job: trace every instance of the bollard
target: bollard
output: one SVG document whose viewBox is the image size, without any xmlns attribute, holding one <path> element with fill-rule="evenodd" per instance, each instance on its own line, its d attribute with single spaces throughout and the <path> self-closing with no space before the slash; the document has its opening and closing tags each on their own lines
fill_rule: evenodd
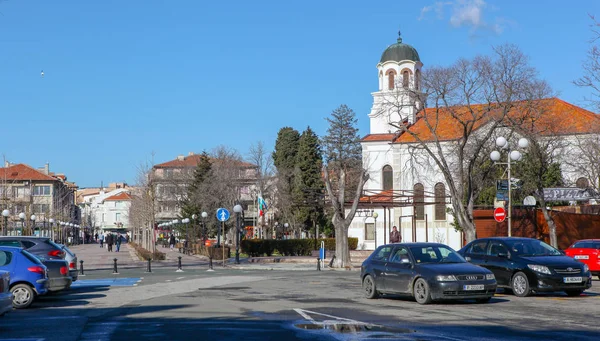
<svg viewBox="0 0 600 341">
<path fill-rule="evenodd" d="M 151 258 L 148 258 L 147 271 L 145 271 L 149 273 L 153 272 L 151 270 Z"/>
<path fill-rule="evenodd" d="M 206 271 L 214 271 L 213 266 L 213 261 L 212 257 L 209 257 L 209 269 Z"/>
<path fill-rule="evenodd" d="M 82 259 L 80 262 L 80 275 L 78 276 L 85 276 L 84 272 L 84 268 L 83 265 L 84 261 Z"/>
<path fill-rule="evenodd" d="M 183 272 L 181 262 L 182 257 L 180 256 L 178 256 L 178 270 L 177 268 L 176 272 Z"/>
<path fill-rule="evenodd" d="M 321 271 L 321 259 L 319 258 L 317 258 L 317 271 Z"/>
<path fill-rule="evenodd" d="M 113 274 L 118 274 L 117 265 L 117 258 L 115 258 L 113 259 L 114 263 L 114 267 Z"/>
</svg>

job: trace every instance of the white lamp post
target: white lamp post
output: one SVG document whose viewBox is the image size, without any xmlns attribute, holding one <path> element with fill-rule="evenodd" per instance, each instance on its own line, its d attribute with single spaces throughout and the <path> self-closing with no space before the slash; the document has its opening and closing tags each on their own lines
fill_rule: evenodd
<svg viewBox="0 0 600 341">
<path fill-rule="evenodd" d="M 378 214 L 379 213 L 375 212 L 372 215 L 372 216 L 374 219 L 374 234 L 375 250 L 377 247 L 377 227 L 376 225 Z"/>
<path fill-rule="evenodd" d="M 511 236 L 512 205 L 511 188 L 512 190 L 511 167 L 511 161 L 520 161 L 523 155 L 517 150 L 513 150 L 507 153 L 507 162 L 499 162 L 501 158 L 501 154 L 499 151 L 493 150 L 490 155 L 491 160 L 495 162 L 495 164 L 503 164 L 507 165 L 508 181 L 508 210 L 507 214 L 508 224 L 508 236 Z M 496 146 L 504 150 L 509 150 L 509 144 L 505 137 L 500 136 L 496 140 Z M 518 139 L 518 146 L 523 149 L 527 148 L 529 144 L 528 140 L 524 138 Z"/>
<path fill-rule="evenodd" d="M 35 216 L 34 214 L 30 216 L 30 219 L 32 223 L 32 229 L 31 231 L 32 235 L 35 235 L 35 228 L 36 218 L 37 220 L 36 214 Z"/>
<path fill-rule="evenodd" d="M 204 211 L 201 214 L 201 215 L 203 222 L 203 232 L 202 230 L 203 238 L 203 245 L 206 246 L 207 234 L 206 222 L 205 221 L 208 216 L 208 213 Z"/>
<path fill-rule="evenodd" d="M 21 212 L 18 216 L 21 221 L 21 225 L 22 229 L 21 230 L 21 234 L 23 234 L 24 230 L 25 224 L 24 222 L 26 217 L 25 213 Z"/>
<path fill-rule="evenodd" d="M 243 211 L 243 209 L 241 205 L 240 204 L 236 204 L 233 208 L 233 210 L 236 214 L 236 236 L 235 241 L 236 239 L 236 247 L 235 264 L 240 264 L 239 261 L 240 231 L 240 215 Z"/>
<path fill-rule="evenodd" d="M 283 233 L 288 232 L 289 223 L 288 225 L 288 223 L 284 223 L 284 230 L 285 232 Z M 289 235 L 287 236 L 288 238 L 289 240 Z"/>
<path fill-rule="evenodd" d="M 5 209 L 2 211 L 3 221 L 3 235 L 6 236 L 8 235 L 8 217 L 10 213 L 11 212 L 7 209 Z"/>
</svg>

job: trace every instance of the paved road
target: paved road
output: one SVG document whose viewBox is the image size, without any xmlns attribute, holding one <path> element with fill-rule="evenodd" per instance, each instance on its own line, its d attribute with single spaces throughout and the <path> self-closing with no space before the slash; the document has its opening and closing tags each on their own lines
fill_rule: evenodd
<svg viewBox="0 0 600 341">
<path fill-rule="evenodd" d="M 178 273 L 171 267 L 159 267 L 151 273 L 145 273 L 143 268 L 132 268 L 113 275 L 105 270 L 90 271 L 70 292 L 43 297 L 29 309 L 12 312 L 0 320 L 0 341 L 11 340 L 182 340 L 197 339 L 234 340 L 379 340 L 383 338 L 401 340 L 589 340 L 600 338 L 600 326 L 595 317 L 600 316 L 600 281 L 595 280 L 593 288 L 582 297 L 570 298 L 558 293 L 524 298 L 499 293 L 488 305 L 465 302 L 421 306 L 409 298 L 397 297 L 369 300 L 362 297 L 357 271 L 275 271 L 241 270 L 216 268 L 210 273 L 204 267 L 190 268 Z"/>
</svg>

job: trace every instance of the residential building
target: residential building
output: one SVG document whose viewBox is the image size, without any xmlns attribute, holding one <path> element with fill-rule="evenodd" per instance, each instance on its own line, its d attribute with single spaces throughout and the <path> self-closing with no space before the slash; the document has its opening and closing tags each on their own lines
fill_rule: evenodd
<svg viewBox="0 0 600 341">
<path fill-rule="evenodd" d="M 13 233 L 23 234 L 25 227 L 29 233 L 39 233 L 47 229 L 51 218 L 56 222 L 63 221 L 75 224 L 80 224 L 80 212 L 74 201 L 77 188 L 75 183 L 67 181 L 67 177 L 63 174 L 57 174 L 50 172 L 48 163 L 42 168 L 36 169 L 24 164 L 13 164 L 6 162 L 4 167 L 0 168 L 0 207 L 2 211 L 6 209 L 9 213 L 7 231 Z M 25 218 L 22 222 L 19 218 L 19 213 L 25 213 Z M 35 214 L 35 222 L 31 219 Z"/>
<path fill-rule="evenodd" d="M 89 227 L 92 234 L 98 233 L 102 233 L 106 231 L 124 232 L 129 231 L 130 227 L 129 218 L 129 210 L 132 198 L 131 192 L 135 189 L 125 183 L 110 183 L 107 188 L 86 188 L 79 191 L 77 197 L 78 205 L 82 211 L 82 219 L 84 226 Z"/>
</svg>

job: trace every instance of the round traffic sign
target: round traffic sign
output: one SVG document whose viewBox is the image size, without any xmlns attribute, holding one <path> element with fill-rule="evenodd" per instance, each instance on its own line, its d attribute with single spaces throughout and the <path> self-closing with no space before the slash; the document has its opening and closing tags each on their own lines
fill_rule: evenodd
<svg viewBox="0 0 600 341">
<path fill-rule="evenodd" d="M 228 210 L 224 208 L 219 208 L 216 213 L 216 216 L 219 221 L 224 222 L 228 220 L 230 216 L 230 214 Z"/>
<path fill-rule="evenodd" d="M 505 220 L 506 216 L 506 211 L 504 208 L 500 207 L 499 207 L 494 210 L 494 219 L 498 222 L 502 222 Z"/>
</svg>

